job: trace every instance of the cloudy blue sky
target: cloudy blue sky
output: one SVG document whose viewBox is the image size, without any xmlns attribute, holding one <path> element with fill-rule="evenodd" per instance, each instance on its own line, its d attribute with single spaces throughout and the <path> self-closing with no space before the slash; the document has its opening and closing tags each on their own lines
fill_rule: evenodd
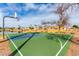
<svg viewBox="0 0 79 59">
<path fill-rule="evenodd" d="M 23 27 L 31 25 L 31 24 L 34 25 L 36 24 L 39 25 L 41 24 L 41 21 L 46 20 L 46 21 L 50 20 L 54 21 L 52 20 L 58 20 L 58 14 L 57 16 L 54 12 L 53 14 L 53 11 L 56 10 L 57 4 L 53 4 L 49 3 L 51 4 L 45 3 L 40 4 L 42 3 L 35 3 L 37 4 L 31 3 L 26 4 L 24 3 L 0 3 L 0 28 L 2 25 L 2 20 L 4 16 L 14 16 L 15 12 L 16 12 L 18 18 L 19 16 L 20 21 L 17 22 L 16 19 L 6 18 L 5 21 L 6 26 L 10 27 L 15 26 L 13 27 L 18 27 L 18 25 L 23 26 Z M 78 18 L 79 20 L 79 10 L 77 10 L 74 14 L 73 12 L 70 19 L 70 23 L 74 24 L 78 24 L 79 23 Z"/>
</svg>

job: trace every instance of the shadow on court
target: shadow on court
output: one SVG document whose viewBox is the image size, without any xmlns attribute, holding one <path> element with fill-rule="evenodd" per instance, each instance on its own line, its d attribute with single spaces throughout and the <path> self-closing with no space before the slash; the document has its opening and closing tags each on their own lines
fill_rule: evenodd
<svg viewBox="0 0 79 59">
<path fill-rule="evenodd" d="M 10 39 L 14 39 L 15 38 L 28 34 L 26 33 L 23 34 L 11 37 Z M 0 43 L 2 43 L 8 41 L 9 39 L 4 40 L 0 41 Z"/>
<path fill-rule="evenodd" d="M 18 47 L 18 50 L 20 50 L 31 38 L 37 33 L 33 33 L 25 42 Z M 16 50 L 12 52 L 9 56 L 13 56 L 18 52 L 17 49 Z"/>
</svg>

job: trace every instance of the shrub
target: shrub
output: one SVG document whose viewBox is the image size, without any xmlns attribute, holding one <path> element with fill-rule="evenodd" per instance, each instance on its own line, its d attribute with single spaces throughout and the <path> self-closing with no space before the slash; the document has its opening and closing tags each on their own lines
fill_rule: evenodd
<svg viewBox="0 0 79 59">
<path fill-rule="evenodd" d="M 53 33 L 51 34 L 47 34 L 46 36 L 47 38 L 52 40 L 55 39 L 62 39 L 66 40 L 71 36 L 68 34 L 60 34 L 56 33 L 58 34 Z"/>
</svg>

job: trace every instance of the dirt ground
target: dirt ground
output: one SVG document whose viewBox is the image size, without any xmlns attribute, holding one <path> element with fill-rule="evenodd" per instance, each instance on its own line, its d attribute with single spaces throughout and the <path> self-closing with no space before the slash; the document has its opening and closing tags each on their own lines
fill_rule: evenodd
<svg viewBox="0 0 79 59">
<path fill-rule="evenodd" d="M 71 44 L 67 53 L 67 56 L 79 56 L 79 33 L 77 32 L 76 32 L 72 40 L 74 42 L 71 42 Z"/>
<path fill-rule="evenodd" d="M 10 50 L 9 43 L 6 39 L 1 39 L 0 37 L 0 56 L 8 56 L 10 54 Z"/>
</svg>

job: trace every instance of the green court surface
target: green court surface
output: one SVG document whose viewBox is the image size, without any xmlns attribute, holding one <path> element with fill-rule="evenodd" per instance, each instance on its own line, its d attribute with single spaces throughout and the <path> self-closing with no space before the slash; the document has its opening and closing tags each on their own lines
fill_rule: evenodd
<svg viewBox="0 0 79 59">
<path fill-rule="evenodd" d="M 55 35 L 57 34 L 54 35 L 54 34 L 50 36 L 48 33 L 38 33 L 34 34 L 32 33 L 28 33 L 26 34 L 25 35 L 25 36 L 16 37 L 15 39 L 11 39 L 12 36 L 16 36 L 20 34 L 8 34 L 9 40 L 11 51 L 12 52 L 11 55 L 20 56 L 62 56 L 66 55 L 67 51 L 69 47 L 70 43 L 69 39 L 71 38 L 71 35 L 66 35 L 68 36 L 64 35 L 62 37 L 58 35 L 61 35 L 59 34 Z M 17 49 L 16 49 L 14 45 L 16 45 Z M 30 39 L 28 38 L 31 37 Z M 49 38 L 50 37 L 52 38 Z"/>
</svg>

